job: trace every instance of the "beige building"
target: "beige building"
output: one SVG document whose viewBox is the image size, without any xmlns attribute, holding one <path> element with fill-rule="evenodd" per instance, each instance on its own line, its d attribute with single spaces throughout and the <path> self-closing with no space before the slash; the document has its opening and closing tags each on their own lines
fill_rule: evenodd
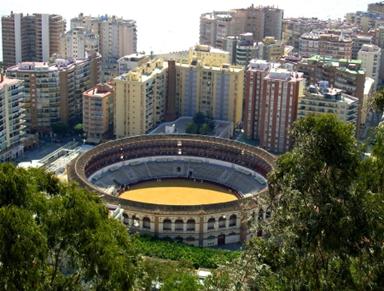
<svg viewBox="0 0 384 291">
<path fill-rule="evenodd" d="M 99 143 L 111 131 L 113 123 L 113 102 L 114 94 L 113 87 L 108 84 L 97 84 L 95 87 L 88 90 L 83 93 L 83 128 L 87 141 L 94 143 Z"/>
<path fill-rule="evenodd" d="M 273 37 L 265 37 L 261 43 L 260 41 L 257 45 L 257 52 L 256 57 L 259 59 L 265 60 L 269 62 L 276 62 L 280 60 L 283 57 L 284 53 L 285 46 L 282 42 L 277 40 Z"/>
<path fill-rule="evenodd" d="M 59 53 L 60 49 L 60 37 L 65 31 L 66 23 L 62 16 L 51 14 L 39 14 L 27 15 L 10 13 L 12 14 L 2 17 L 2 32 L 3 54 L 3 59 L 5 67 L 9 67 L 23 61 L 40 61 L 47 62 L 52 55 Z"/>
<path fill-rule="evenodd" d="M 88 55 L 99 51 L 99 36 L 86 29 L 82 27 L 78 27 L 68 31 L 64 36 L 63 34 L 61 38 L 60 57 L 67 59 L 87 59 Z"/>
<path fill-rule="evenodd" d="M 233 66 L 229 64 L 229 54 L 209 47 L 200 45 L 193 48 L 190 52 L 188 59 L 176 63 L 176 96 L 179 115 L 188 116 L 192 116 L 198 112 L 202 112 L 211 115 L 214 119 L 230 121 L 236 125 L 240 123 L 242 114 L 243 90 L 244 72 L 243 67 L 237 66 Z"/>
<path fill-rule="evenodd" d="M 223 49 L 225 48 L 225 41 L 228 36 L 236 36 L 245 33 L 252 33 L 253 37 L 253 41 L 260 41 L 267 36 L 271 36 L 278 40 L 282 39 L 283 10 L 273 7 L 252 6 L 247 8 L 235 9 L 228 11 L 216 11 L 202 14 L 200 17 L 200 44 L 204 44 Z"/>
<path fill-rule="evenodd" d="M 327 33 L 309 32 L 311 33 L 306 33 L 301 36 L 299 42 L 299 51 L 302 56 L 306 57 L 310 57 L 314 55 L 318 55 L 336 58 L 343 59 L 352 59 L 352 39 L 348 36 L 344 36 L 343 33 L 337 34 Z"/>
<path fill-rule="evenodd" d="M 167 71 L 168 65 L 161 59 L 156 59 L 148 62 L 127 73 L 120 76 L 114 79 L 115 88 L 114 117 L 114 133 L 117 138 L 128 136 L 143 134 L 152 129 L 158 123 L 164 119 L 166 99 L 167 77 Z"/>
<path fill-rule="evenodd" d="M 74 29 L 78 27 L 82 27 L 86 30 L 98 36 L 100 54 L 102 55 L 104 67 L 109 67 L 113 65 L 117 65 L 117 60 L 122 57 L 136 52 L 137 48 L 137 43 L 136 22 L 133 20 L 128 20 L 114 16 L 102 16 L 98 17 L 86 16 L 80 13 L 78 17 L 71 19 L 71 29 Z"/>
<path fill-rule="evenodd" d="M 1 74 L 0 75 L 0 114 L 2 118 L 0 120 L 0 162 L 10 161 L 21 156 L 24 151 L 22 140 L 24 132 L 24 118 L 23 111 L 21 104 L 24 94 L 23 81 L 15 79 L 10 79 Z"/>
<path fill-rule="evenodd" d="M 363 68 L 366 74 L 366 76 L 371 78 L 375 80 L 375 84 L 374 86 L 376 89 L 380 81 L 379 77 L 380 73 L 381 59 L 381 48 L 375 45 L 369 44 L 364 44 L 358 53 L 358 59 L 361 60 L 362 64 L 362 68 Z"/>
<path fill-rule="evenodd" d="M 71 61 L 60 59 L 55 60 L 55 63 L 50 64 L 46 62 L 22 62 L 15 66 L 8 68 L 6 72 L 8 77 L 23 80 L 24 82 L 24 97 L 22 101 L 22 106 L 25 111 L 26 133 L 37 133 L 40 135 L 48 135 L 52 133 L 52 125 L 59 123 L 67 123 L 73 121 L 81 120 L 82 108 L 82 93 L 99 82 L 99 64 L 98 66 L 99 58 L 76 61 Z"/>
</svg>

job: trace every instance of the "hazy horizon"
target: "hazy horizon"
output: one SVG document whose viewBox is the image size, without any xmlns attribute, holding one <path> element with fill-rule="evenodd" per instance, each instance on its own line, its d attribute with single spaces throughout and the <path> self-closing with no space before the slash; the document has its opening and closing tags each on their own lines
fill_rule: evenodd
<svg viewBox="0 0 384 291">
<path fill-rule="evenodd" d="M 333 18 L 331 19 L 343 18 L 347 12 L 366 11 L 368 3 L 375 2 L 370 0 L 341 0 L 337 1 L 325 0 L 321 2 L 310 0 L 296 0 L 294 6 L 290 0 L 267 0 L 263 1 L 233 0 L 187 1 L 160 0 L 154 1 L 144 0 L 125 4 L 115 1 L 108 2 L 108 6 L 95 5 L 95 1 L 85 0 L 76 2 L 76 7 L 70 5 L 66 6 L 58 5 L 56 1 L 35 1 L 16 0 L 3 3 L 0 8 L 0 16 L 9 15 L 11 11 L 18 13 L 28 14 L 38 13 L 61 14 L 67 21 L 67 31 L 70 25 L 70 19 L 82 12 L 86 15 L 98 16 L 106 14 L 136 20 L 138 33 L 138 51 L 144 51 L 148 53 L 152 50 L 156 53 L 185 50 L 197 43 L 199 35 L 199 17 L 201 13 L 217 10 L 226 10 L 234 8 L 244 8 L 250 6 L 253 2 L 254 6 L 263 5 L 272 5 L 284 9 L 284 17 L 315 17 L 323 19 Z M 0 60 L 2 60 L 2 45 L 0 45 Z"/>
</svg>

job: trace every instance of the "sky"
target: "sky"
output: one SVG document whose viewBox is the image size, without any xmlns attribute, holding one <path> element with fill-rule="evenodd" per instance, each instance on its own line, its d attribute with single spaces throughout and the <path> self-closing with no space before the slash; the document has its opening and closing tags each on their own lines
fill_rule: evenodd
<svg viewBox="0 0 384 291">
<path fill-rule="evenodd" d="M 10 1 L 2 1 L 0 8 L 0 15 L 9 15 L 11 11 L 25 14 L 42 13 L 59 14 L 66 18 L 68 30 L 70 19 L 82 12 L 86 15 L 98 16 L 106 14 L 136 20 L 138 32 L 138 51 L 161 53 L 174 51 L 185 50 L 198 43 L 199 33 L 199 17 L 202 13 L 217 10 L 226 10 L 234 8 L 245 8 L 252 4 L 265 6 L 270 5 L 284 9 L 284 17 L 317 17 L 323 19 L 334 18 L 332 19 L 343 18 L 347 12 L 366 11 L 368 3 L 375 2 L 374 0 L 268 0 L 259 1 L 239 0 L 149 0 L 118 1 L 114 0 L 105 1 L 87 0 L 68 0 L 64 2 L 49 0 L 14 0 Z M 0 45 L 0 61 L 2 58 L 2 50 Z"/>
</svg>

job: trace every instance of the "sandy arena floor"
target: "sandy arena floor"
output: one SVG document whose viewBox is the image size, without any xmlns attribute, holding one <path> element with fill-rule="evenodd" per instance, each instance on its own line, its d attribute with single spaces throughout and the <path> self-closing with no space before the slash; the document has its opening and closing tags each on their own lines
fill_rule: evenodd
<svg viewBox="0 0 384 291">
<path fill-rule="evenodd" d="M 196 182 L 188 180 L 178 179 L 174 179 L 170 180 L 144 182 L 134 186 L 129 190 L 121 194 L 119 198 L 128 199 L 134 201 L 149 203 L 167 205 L 197 205 L 219 203 L 237 200 L 237 197 L 227 189 L 213 184 Z"/>
</svg>

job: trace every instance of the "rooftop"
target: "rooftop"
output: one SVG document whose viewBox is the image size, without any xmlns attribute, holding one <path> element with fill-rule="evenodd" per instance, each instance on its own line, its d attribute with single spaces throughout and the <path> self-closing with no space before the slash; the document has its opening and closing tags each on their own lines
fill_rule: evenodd
<svg viewBox="0 0 384 291">
<path fill-rule="evenodd" d="M 16 79 L 12 79 L 8 78 L 4 75 L 0 74 L 0 90 L 1 90 L 6 86 L 10 86 L 14 85 L 18 83 L 20 83 L 23 81 Z"/>
<path fill-rule="evenodd" d="M 88 90 L 83 93 L 84 96 L 93 97 L 98 97 L 102 98 L 111 95 L 111 94 L 113 90 L 112 86 L 108 84 L 97 84 L 95 87 Z"/>
</svg>

